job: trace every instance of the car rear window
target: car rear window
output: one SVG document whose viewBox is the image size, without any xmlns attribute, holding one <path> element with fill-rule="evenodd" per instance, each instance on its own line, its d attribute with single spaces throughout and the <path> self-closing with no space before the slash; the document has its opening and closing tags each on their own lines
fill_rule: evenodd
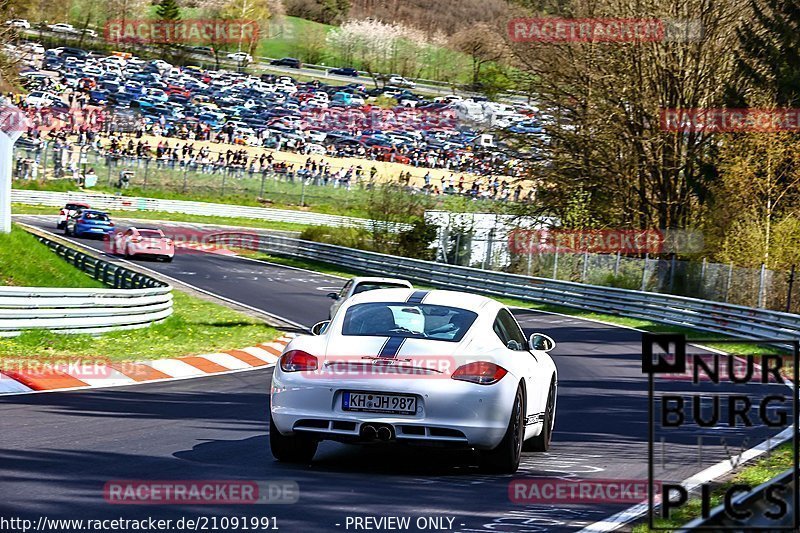
<svg viewBox="0 0 800 533">
<path fill-rule="evenodd" d="M 371 302 L 352 306 L 346 311 L 342 331 L 342 335 L 355 336 L 385 336 L 419 338 L 444 341 L 457 342 L 461 340 L 474 322 L 478 315 L 472 311 L 446 306 L 427 304 L 409 304 L 402 302 Z"/>
<path fill-rule="evenodd" d="M 355 289 L 353 295 L 358 294 L 369 291 L 378 289 L 391 288 L 408 288 L 408 286 L 403 284 L 384 282 L 376 283 L 368 282 L 359 284 Z"/>
<path fill-rule="evenodd" d="M 108 221 L 109 219 L 108 215 L 102 213 L 85 212 L 82 217 L 87 220 Z"/>
<path fill-rule="evenodd" d="M 70 203 L 66 204 L 65 209 L 70 210 L 79 210 L 84 209 L 87 207 L 85 205 L 75 204 Z"/>
<path fill-rule="evenodd" d="M 139 230 L 140 237 L 141 236 L 145 238 L 160 238 L 163 236 L 161 232 L 156 230 Z"/>
</svg>

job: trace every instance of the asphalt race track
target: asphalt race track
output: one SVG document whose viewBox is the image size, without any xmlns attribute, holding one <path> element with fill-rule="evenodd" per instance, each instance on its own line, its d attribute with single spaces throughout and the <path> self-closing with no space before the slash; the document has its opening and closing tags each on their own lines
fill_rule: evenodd
<svg viewBox="0 0 800 533">
<path fill-rule="evenodd" d="M 558 414 L 551 453 L 526 453 L 516 476 L 487 476 L 479 473 L 472 453 L 386 446 L 356 447 L 324 442 L 310 467 L 278 464 L 269 452 L 267 418 L 271 369 L 193 379 L 106 389 L 0 397 L 0 516 L 67 518 L 179 518 L 206 516 L 274 516 L 280 531 L 347 531 L 348 516 L 426 516 L 453 519 L 451 531 L 478 532 L 576 531 L 627 508 L 629 504 L 555 505 L 511 503 L 508 492 L 509 481 L 518 478 L 647 480 L 647 382 L 641 372 L 640 333 L 562 316 L 519 310 L 515 313 L 528 334 L 536 330 L 552 336 L 559 343 L 553 354 L 559 370 Z M 325 295 L 342 285 L 342 279 L 235 257 L 201 253 L 177 256 L 172 263 L 134 261 L 158 272 L 306 326 L 326 318 L 330 301 Z M 161 505 L 112 505 L 103 500 L 104 483 L 114 480 L 202 480 L 295 480 L 300 486 L 300 501 L 293 505 Z M 681 480 L 699 469 L 689 461 L 666 467 Z M 54 220 L 20 216 L 20 220 L 54 232 Z M 706 449 L 709 458 L 726 459 L 721 445 L 709 442 Z M 102 250 L 102 241 L 77 240 Z"/>
</svg>

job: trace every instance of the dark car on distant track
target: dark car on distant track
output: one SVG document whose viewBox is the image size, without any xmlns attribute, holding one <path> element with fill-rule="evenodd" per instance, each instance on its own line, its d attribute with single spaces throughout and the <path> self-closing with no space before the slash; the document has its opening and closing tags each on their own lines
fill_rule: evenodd
<svg viewBox="0 0 800 533">
<path fill-rule="evenodd" d="M 348 67 L 342 68 L 337 68 L 329 70 L 329 74 L 339 75 L 344 76 L 358 77 L 359 75 L 358 71 L 354 68 Z"/>
<path fill-rule="evenodd" d="M 301 68 L 302 64 L 299 59 L 286 57 L 284 58 L 271 60 L 269 65 L 280 66 L 284 66 L 297 69 Z"/>
</svg>

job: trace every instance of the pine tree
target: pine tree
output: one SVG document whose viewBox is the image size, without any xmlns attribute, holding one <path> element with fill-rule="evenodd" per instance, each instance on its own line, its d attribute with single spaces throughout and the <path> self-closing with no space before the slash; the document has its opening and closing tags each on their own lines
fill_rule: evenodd
<svg viewBox="0 0 800 533">
<path fill-rule="evenodd" d="M 795 107 L 800 104 L 800 0 L 749 0 L 754 20 L 740 27 L 737 31 L 742 53 L 737 62 L 741 74 L 749 85 L 759 92 L 766 91 L 768 96 L 779 106 Z"/>
<path fill-rule="evenodd" d="M 158 19 L 162 20 L 175 21 L 180 20 L 180 8 L 176 0 L 161 0 L 156 8 L 156 12 Z"/>
</svg>

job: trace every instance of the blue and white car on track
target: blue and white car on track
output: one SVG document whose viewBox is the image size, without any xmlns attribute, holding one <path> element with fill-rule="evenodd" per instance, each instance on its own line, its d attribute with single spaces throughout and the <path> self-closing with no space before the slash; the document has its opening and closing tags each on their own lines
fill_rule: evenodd
<svg viewBox="0 0 800 533">
<path fill-rule="evenodd" d="M 334 440 L 357 444 L 388 442 L 478 449 L 484 471 L 513 474 L 518 468 L 522 449 L 548 451 L 556 413 L 557 371 L 549 352 L 556 345 L 548 336 L 536 333 L 527 339 L 509 309 L 491 298 L 466 293 L 398 288 L 373 290 L 348 298 L 331 320 L 312 327 L 313 336 L 297 336 L 286 346 L 276 366 L 271 387 L 270 442 L 273 455 L 280 461 L 310 463 L 321 440 Z"/>
<path fill-rule="evenodd" d="M 107 213 L 102 211 L 89 209 L 83 209 L 74 213 L 68 218 L 64 227 L 64 234 L 78 237 L 90 235 L 104 237 L 115 230 L 115 226 Z"/>
</svg>

